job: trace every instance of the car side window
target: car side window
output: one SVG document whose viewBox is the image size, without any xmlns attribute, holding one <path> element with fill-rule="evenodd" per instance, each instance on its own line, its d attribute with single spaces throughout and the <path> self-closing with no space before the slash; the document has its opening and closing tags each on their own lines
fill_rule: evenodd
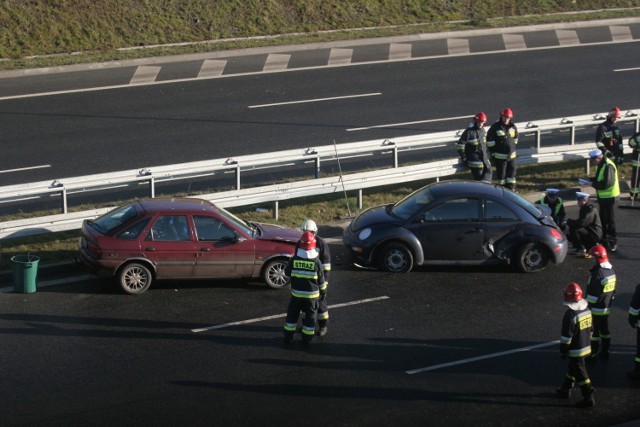
<svg viewBox="0 0 640 427">
<path fill-rule="evenodd" d="M 498 202 L 491 200 L 487 200 L 485 206 L 485 221 L 490 222 L 504 222 L 519 221 L 519 218 L 515 215 L 513 211 L 506 206 Z"/>
<path fill-rule="evenodd" d="M 163 215 L 158 217 L 152 227 L 146 240 L 161 241 L 189 241 L 190 239 L 187 217 L 183 215 Z"/>
<path fill-rule="evenodd" d="M 128 240 L 133 240 L 137 239 L 139 235 L 149 222 L 150 218 L 146 219 L 138 222 L 132 226 L 123 231 L 117 235 L 117 238 Z"/>
<path fill-rule="evenodd" d="M 480 203 L 478 199 L 472 198 L 458 198 L 448 200 L 443 203 L 432 208 L 424 213 L 424 221 L 429 222 L 476 222 L 480 221 Z"/>
<path fill-rule="evenodd" d="M 194 220 L 198 241 L 226 241 L 235 240 L 236 236 L 235 232 L 223 222 L 220 219 L 206 216 L 195 216 Z"/>
</svg>

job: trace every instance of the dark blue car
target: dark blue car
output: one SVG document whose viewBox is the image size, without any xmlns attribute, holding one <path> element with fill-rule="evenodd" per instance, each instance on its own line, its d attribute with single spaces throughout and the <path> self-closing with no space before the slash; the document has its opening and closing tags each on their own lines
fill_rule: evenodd
<svg viewBox="0 0 640 427">
<path fill-rule="evenodd" d="M 518 194 L 500 186 L 474 181 L 458 181 L 454 180 L 431 184 L 416 191 L 397 203 L 370 208 L 357 216 L 344 231 L 343 241 L 354 263 L 358 266 L 376 268 L 391 272 L 407 272 L 417 265 L 461 265 L 512 264 L 525 273 L 543 270 L 551 260 L 556 264 L 561 263 L 567 255 L 568 244 L 565 236 L 551 219 L 549 207 L 533 204 Z"/>
</svg>

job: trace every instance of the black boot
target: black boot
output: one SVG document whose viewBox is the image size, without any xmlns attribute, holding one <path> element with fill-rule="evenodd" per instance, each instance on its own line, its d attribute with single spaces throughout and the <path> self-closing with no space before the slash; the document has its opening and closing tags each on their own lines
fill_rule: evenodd
<svg viewBox="0 0 640 427">
<path fill-rule="evenodd" d="M 591 354 L 584 359 L 588 362 L 592 362 L 596 361 L 599 355 L 598 353 L 600 345 L 600 340 L 598 337 L 598 340 L 595 340 L 591 341 Z"/>
<path fill-rule="evenodd" d="M 576 403 L 576 407 L 584 408 L 587 407 L 595 407 L 595 402 L 594 397 L 595 389 L 590 385 L 584 385 L 586 386 L 581 386 L 581 390 L 583 398 L 582 400 Z"/>
<path fill-rule="evenodd" d="M 318 329 L 315 334 L 321 337 L 325 336 L 327 334 L 328 330 L 327 326 L 328 322 L 327 320 L 319 320 L 318 323 Z"/>
<path fill-rule="evenodd" d="M 574 381 L 571 379 L 567 377 L 566 376 L 562 385 L 556 389 L 556 394 L 558 397 L 567 399 L 571 397 L 571 393 L 572 389 L 574 386 Z"/>
</svg>

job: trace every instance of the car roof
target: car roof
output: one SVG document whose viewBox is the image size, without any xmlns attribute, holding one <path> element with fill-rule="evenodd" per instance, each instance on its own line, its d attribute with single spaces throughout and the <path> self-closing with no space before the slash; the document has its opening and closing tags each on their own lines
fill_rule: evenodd
<svg viewBox="0 0 640 427">
<path fill-rule="evenodd" d="M 210 212 L 217 212 L 218 208 L 212 203 L 206 200 L 194 198 L 178 198 L 164 199 L 160 198 L 158 199 L 146 199 L 138 200 L 137 202 L 144 211 L 149 213 L 153 213 L 170 211 L 176 213 Z"/>
<path fill-rule="evenodd" d="M 449 180 L 433 183 L 428 186 L 436 198 L 448 197 L 455 195 L 465 195 L 472 194 L 477 195 L 492 196 L 500 198 L 504 195 L 504 189 L 500 186 L 478 181 L 454 180 Z"/>
</svg>

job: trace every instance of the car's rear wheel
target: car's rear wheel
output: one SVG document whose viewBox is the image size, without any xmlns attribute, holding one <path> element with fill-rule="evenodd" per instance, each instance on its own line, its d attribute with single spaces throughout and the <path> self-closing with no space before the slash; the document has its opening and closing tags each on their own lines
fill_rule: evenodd
<svg viewBox="0 0 640 427">
<path fill-rule="evenodd" d="M 379 253 L 379 267 L 386 271 L 396 273 L 404 273 L 408 272 L 413 268 L 414 258 L 410 249 L 404 244 L 397 242 L 389 243 L 384 246 Z"/>
<path fill-rule="evenodd" d="M 120 269 L 118 276 L 119 283 L 123 291 L 128 294 L 136 295 L 141 294 L 147 291 L 152 283 L 153 277 L 149 268 L 142 264 L 138 263 L 129 263 Z"/>
<path fill-rule="evenodd" d="M 290 281 L 288 277 L 285 274 L 285 270 L 288 264 L 288 260 L 282 259 L 276 259 L 268 262 L 265 266 L 263 270 L 263 281 L 271 288 L 276 289 L 280 289 L 288 286 Z"/>
<path fill-rule="evenodd" d="M 538 243 L 529 243 L 524 245 L 523 245 L 515 252 L 514 263 L 519 271 L 528 273 L 540 271 L 544 269 L 548 265 L 550 258 L 546 249 L 544 246 Z"/>
</svg>

